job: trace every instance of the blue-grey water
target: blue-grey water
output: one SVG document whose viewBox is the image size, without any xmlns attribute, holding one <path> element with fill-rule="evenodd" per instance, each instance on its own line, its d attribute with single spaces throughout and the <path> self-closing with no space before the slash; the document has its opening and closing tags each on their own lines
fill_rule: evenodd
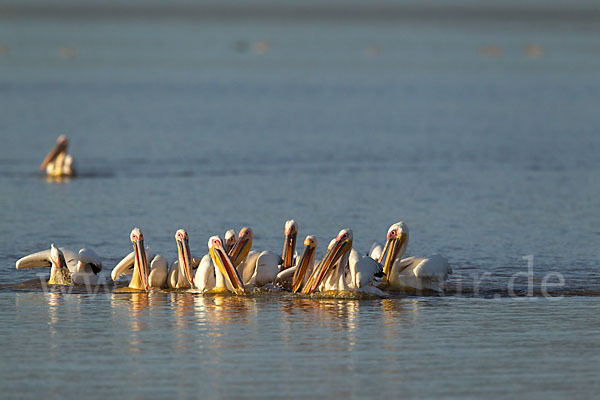
<svg viewBox="0 0 600 400">
<path fill-rule="evenodd" d="M 196 8 L 186 1 L 149 10 L 140 1 L 112 10 L 90 7 L 39 10 L 40 2 L 0 2 L 0 355 L 0 386 L 3 398 L 126 397 L 227 398 L 483 398 L 595 398 L 600 390 L 600 215 L 600 74 L 600 27 L 594 2 L 530 2 L 523 13 L 515 3 L 499 14 L 465 0 L 459 4 L 479 10 L 467 17 L 413 4 L 372 12 L 363 17 L 357 3 L 336 18 L 337 3 L 317 14 L 299 16 L 260 0 L 249 16 L 232 8 Z M 455 271 L 443 296 L 391 294 L 387 299 L 299 298 L 286 293 L 262 292 L 245 297 L 154 291 L 150 294 L 58 289 L 45 294 L 34 271 L 16 271 L 16 259 L 54 244 L 70 248 L 92 247 L 103 259 L 106 273 L 130 250 L 129 233 L 136 225 L 143 230 L 147 244 L 173 261 L 176 257 L 175 230 L 187 229 L 193 254 L 205 254 L 208 236 L 248 225 L 255 230 L 254 248 L 281 251 L 284 220 L 297 219 L 301 236 L 317 235 L 321 249 L 341 228 L 353 228 L 355 247 L 366 252 L 373 241 L 383 241 L 389 225 L 403 219 L 410 227 L 409 255 L 445 254 Z M 68 134 L 81 176 L 65 182 L 48 182 L 36 173 L 42 159 L 60 133 Z"/>
</svg>

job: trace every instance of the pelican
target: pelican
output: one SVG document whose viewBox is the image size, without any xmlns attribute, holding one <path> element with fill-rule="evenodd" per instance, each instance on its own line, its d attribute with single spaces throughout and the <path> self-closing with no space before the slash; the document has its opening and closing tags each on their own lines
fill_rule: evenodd
<svg viewBox="0 0 600 400">
<path fill-rule="evenodd" d="M 168 284 L 170 288 L 194 288 L 194 274 L 193 270 L 197 268 L 201 261 L 196 258 L 192 258 L 189 246 L 189 237 L 187 232 L 183 229 L 179 229 L 175 234 L 175 238 L 178 249 L 178 259 L 171 266 L 168 276 Z"/>
<path fill-rule="evenodd" d="M 441 284 L 446 281 L 452 270 L 445 258 L 440 255 L 433 255 L 428 258 L 422 258 L 410 257 L 402 259 L 407 247 L 409 235 L 407 225 L 403 222 L 399 222 L 390 226 L 387 235 L 387 240 L 382 252 L 378 261 L 383 265 L 383 271 L 386 277 L 383 282 L 379 287 L 383 289 L 400 290 L 430 290 L 442 292 Z"/>
<path fill-rule="evenodd" d="M 70 177 L 76 175 L 75 166 L 72 157 L 67 154 L 68 140 L 65 135 L 60 135 L 55 146 L 47 155 L 40 166 L 40 172 L 46 171 L 47 176 L 52 177 Z"/>
<path fill-rule="evenodd" d="M 269 251 L 265 251 L 259 252 L 250 250 L 253 240 L 253 230 L 247 227 L 243 227 L 240 231 L 238 240 L 229 253 L 232 263 L 236 267 L 240 277 L 245 285 L 259 287 L 273 282 L 276 278 L 279 271 L 279 266 L 281 259 L 278 255 Z"/>
<path fill-rule="evenodd" d="M 51 249 L 42 251 L 23 257 L 16 262 L 16 269 L 37 268 L 51 267 L 51 274 L 47 284 L 96 284 L 104 282 L 102 277 L 98 275 L 102 269 L 102 262 L 95 252 L 89 249 L 80 249 L 77 255 L 72 251 L 62 248 L 58 248 L 51 244 Z"/>
<path fill-rule="evenodd" d="M 227 253 L 228 253 L 235 244 L 237 241 L 237 235 L 235 231 L 236 230 L 231 229 L 227 231 L 226 230 L 224 237 L 224 248 Z"/>
<path fill-rule="evenodd" d="M 292 285 L 292 292 L 297 293 L 306 282 L 308 278 L 312 273 L 314 266 L 314 262 L 317 244 L 317 240 L 316 237 L 310 235 L 305 238 L 304 243 L 305 248 L 298 262 L 297 266 L 290 268 L 279 273 L 277 279 L 283 281 L 286 277 L 283 275 L 290 272 L 293 272 Z"/>
<path fill-rule="evenodd" d="M 204 292 L 213 290 L 220 291 L 231 290 L 231 291 L 244 293 L 245 289 L 238 273 L 234 266 L 233 262 L 225 251 L 222 240 L 219 236 L 212 236 L 208 242 L 209 253 L 202 258 L 195 275 L 194 280 L 194 286 Z"/>
<path fill-rule="evenodd" d="M 299 264 L 299 260 L 295 251 L 297 235 L 298 233 L 298 224 L 293 220 L 289 220 L 285 222 L 284 229 L 284 233 L 285 237 L 282 255 L 282 264 L 280 270 L 275 280 L 275 283 L 281 286 L 286 286 L 293 285 L 293 277 L 295 274 Z M 306 266 L 305 264 L 302 274 L 301 282 L 303 280 L 306 273 Z"/>
<path fill-rule="evenodd" d="M 128 274 L 133 274 L 129 284 L 129 288 L 148 291 L 150 287 L 157 288 L 166 288 L 168 263 L 166 259 L 160 255 L 153 256 L 149 248 L 144 246 L 144 238 L 142 233 L 139 228 L 135 228 L 131 231 L 130 238 L 133 245 L 133 251 L 121 260 L 113 269 L 111 273 L 111 277 L 115 282 L 121 275 Z M 147 258 L 151 259 L 149 268 Z"/>
<path fill-rule="evenodd" d="M 284 226 L 284 233 L 285 237 L 282 256 L 283 262 L 282 270 L 284 270 L 292 267 L 294 262 L 296 241 L 298 232 L 298 224 L 293 220 L 287 220 Z"/>
</svg>

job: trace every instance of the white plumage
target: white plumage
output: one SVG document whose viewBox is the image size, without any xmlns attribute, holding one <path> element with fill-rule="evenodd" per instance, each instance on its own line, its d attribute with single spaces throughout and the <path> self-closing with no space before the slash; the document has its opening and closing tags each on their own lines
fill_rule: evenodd
<svg viewBox="0 0 600 400">
<path fill-rule="evenodd" d="M 103 283 L 103 279 L 99 274 L 102 269 L 102 263 L 99 257 L 93 250 L 84 248 L 76 254 L 71 250 L 63 248 L 56 248 L 53 243 L 50 249 L 34 253 L 26 256 L 20 259 L 16 262 L 16 269 L 41 268 L 51 267 L 50 284 L 57 282 L 65 282 L 58 275 L 61 269 L 60 262 L 58 258 L 61 254 L 64 259 L 65 265 L 68 270 L 68 277 L 65 283 L 82 284 L 96 284 Z"/>
<path fill-rule="evenodd" d="M 442 256 L 437 254 L 433 255 L 428 258 L 418 258 L 414 257 L 402 258 L 407 248 L 409 235 L 407 225 L 403 222 L 399 222 L 392 225 L 388 231 L 386 244 L 380 256 L 379 261 L 383 264 L 386 277 L 384 281 L 379 287 L 390 290 L 423 290 L 442 291 L 443 284 L 447 279 L 452 270 L 447 260 Z"/>
</svg>

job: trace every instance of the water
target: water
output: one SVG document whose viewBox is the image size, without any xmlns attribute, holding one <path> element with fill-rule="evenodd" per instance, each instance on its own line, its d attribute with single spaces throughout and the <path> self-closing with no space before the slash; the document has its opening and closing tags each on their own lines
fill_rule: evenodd
<svg viewBox="0 0 600 400">
<path fill-rule="evenodd" d="M 186 18 L 178 11 L 164 18 L 151 13 L 138 18 L 41 15 L 21 10 L 15 18 L 3 17 L 0 32 L 0 288 L 2 358 L 0 387 L 12 397 L 117 396 L 125 393 L 138 397 L 357 397 L 441 397 L 466 398 L 524 396 L 529 398 L 570 397 L 592 398 L 598 393 L 600 276 L 598 261 L 599 136 L 600 36 L 594 16 L 541 19 L 515 12 L 509 23 L 484 13 L 482 18 L 415 18 L 283 18 L 268 13 L 264 18 Z M 444 297 L 390 295 L 388 299 L 304 299 L 273 292 L 254 293 L 246 298 L 170 292 L 143 294 L 111 293 L 43 293 L 34 271 L 15 271 L 14 261 L 26 254 L 56 245 L 77 249 L 87 245 L 102 255 L 107 273 L 130 249 L 129 231 L 139 225 L 149 245 L 173 261 L 175 257 L 174 230 L 187 228 L 193 254 L 205 254 L 207 237 L 249 224 L 255 230 L 255 249 L 281 250 L 284 220 L 296 218 L 302 235 L 316 234 L 322 246 L 342 228 L 353 228 L 356 247 L 365 252 L 374 240 L 383 241 L 389 224 L 404 219 L 410 228 L 410 255 L 445 254 L 455 270 Z M 60 133 L 68 133 L 82 177 L 62 183 L 48 182 L 35 174 L 38 164 Z M 549 273 L 561 273 L 565 282 L 548 290 L 556 299 L 544 299 L 541 283 Z M 532 299 L 527 276 L 528 256 L 533 256 Z M 510 279 L 519 298 L 510 298 Z M 561 283 L 555 274 L 547 282 Z"/>
</svg>

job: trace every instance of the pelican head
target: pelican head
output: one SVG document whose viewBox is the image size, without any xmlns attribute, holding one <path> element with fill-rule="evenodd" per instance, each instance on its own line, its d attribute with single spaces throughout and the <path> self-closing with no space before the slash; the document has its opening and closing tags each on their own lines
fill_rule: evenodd
<svg viewBox="0 0 600 400">
<path fill-rule="evenodd" d="M 300 290 L 309 265 L 312 265 L 314 262 L 315 252 L 317 245 L 317 241 L 316 237 L 310 235 L 305 238 L 304 243 L 305 248 L 301 256 L 296 269 L 293 276 L 292 291 L 295 293 Z"/>
<path fill-rule="evenodd" d="M 227 231 L 226 232 L 224 238 L 224 247 L 226 252 L 229 252 L 231 249 L 235 244 L 237 240 L 237 235 L 235 231 L 236 230 L 231 229 Z"/>
<path fill-rule="evenodd" d="M 238 240 L 228 253 L 235 268 L 242 263 L 241 262 L 245 260 L 252 246 L 253 238 L 253 232 L 251 228 L 245 227 L 240 230 Z"/>
<path fill-rule="evenodd" d="M 353 242 L 353 232 L 349 229 L 342 229 L 334 240 L 320 264 L 313 272 L 309 280 L 302 290 L 302 294 L 309 294 L 315 291 L 320 285 L 329 272 L 344 254 L 351 250 Z"/>
<path fill-rule="evenodd" d="M 386 243 L 379 260 L 378 260 L 383 266 L 383 273 L 388 277 L 395 259 L 402 257 L 405 253 L 408 242 L 409 235 L 407 225 L 403 222 L 399 222 L 390 226 L 388 230 Z"/>
<path fill-rule="evenodd" d="M 298 230 L 298 224 L 293 220 L 288 220 L 285 224 L 284 230 L 285 238 L 282 257 L 283 261 L 283 269 L 292 268 Z"/>
<path fill-rule="evenodd" d="M 134 272 L 129 287 L 136 289 L 143 289 L 147 291 L 149 290 L 148 276 L 149 274 L 148 264 L 146 254 L 144 247 L 144 236 L 139 228 L 134 228 L 131 232 L 130 237 L 135 254 Z"/>
<path fill-rule="evenodd" d="M 238 291 L 245 292 L 244 286 L 232 261 L 224 249 L 223 242 L 219 236 L 212 236 L 208 242 L 209 253 L 213 262 L 228 281 L 231 286 L 236 292 Z"/>
<path fill-rule="evenodd" d="M 183 272 L 190 286 L 194 287 L 193 282 L 194 278 L 191 253 L 189 246 L 189 237 L 187 232 L 183 229 L 178 229 L 175 234 L 175 239 L 177 244 L 178 250 L 178 257 L 180 272 L 183 268 Z"/>
<path fill-rule="evenodd" d="M 68 138 L 64 135 L 60 135 L 57 140 L 57 142 L 55 146 L 47 155 L 40 166 L 40 171 L 44 171 L 48 164 L 57 158 L 58 155 L 62 153 L 66 153 L 68 146 Z"/>
<path fill-rule="evenodd" d="M 50 255 L 50 261 L 52 265 L 51 275 L 48 284 L 71 284 L 71 274 L 67 266 L 65 258 L 63 252 L 53 244 L 51 244 Z"/>
</svg>

